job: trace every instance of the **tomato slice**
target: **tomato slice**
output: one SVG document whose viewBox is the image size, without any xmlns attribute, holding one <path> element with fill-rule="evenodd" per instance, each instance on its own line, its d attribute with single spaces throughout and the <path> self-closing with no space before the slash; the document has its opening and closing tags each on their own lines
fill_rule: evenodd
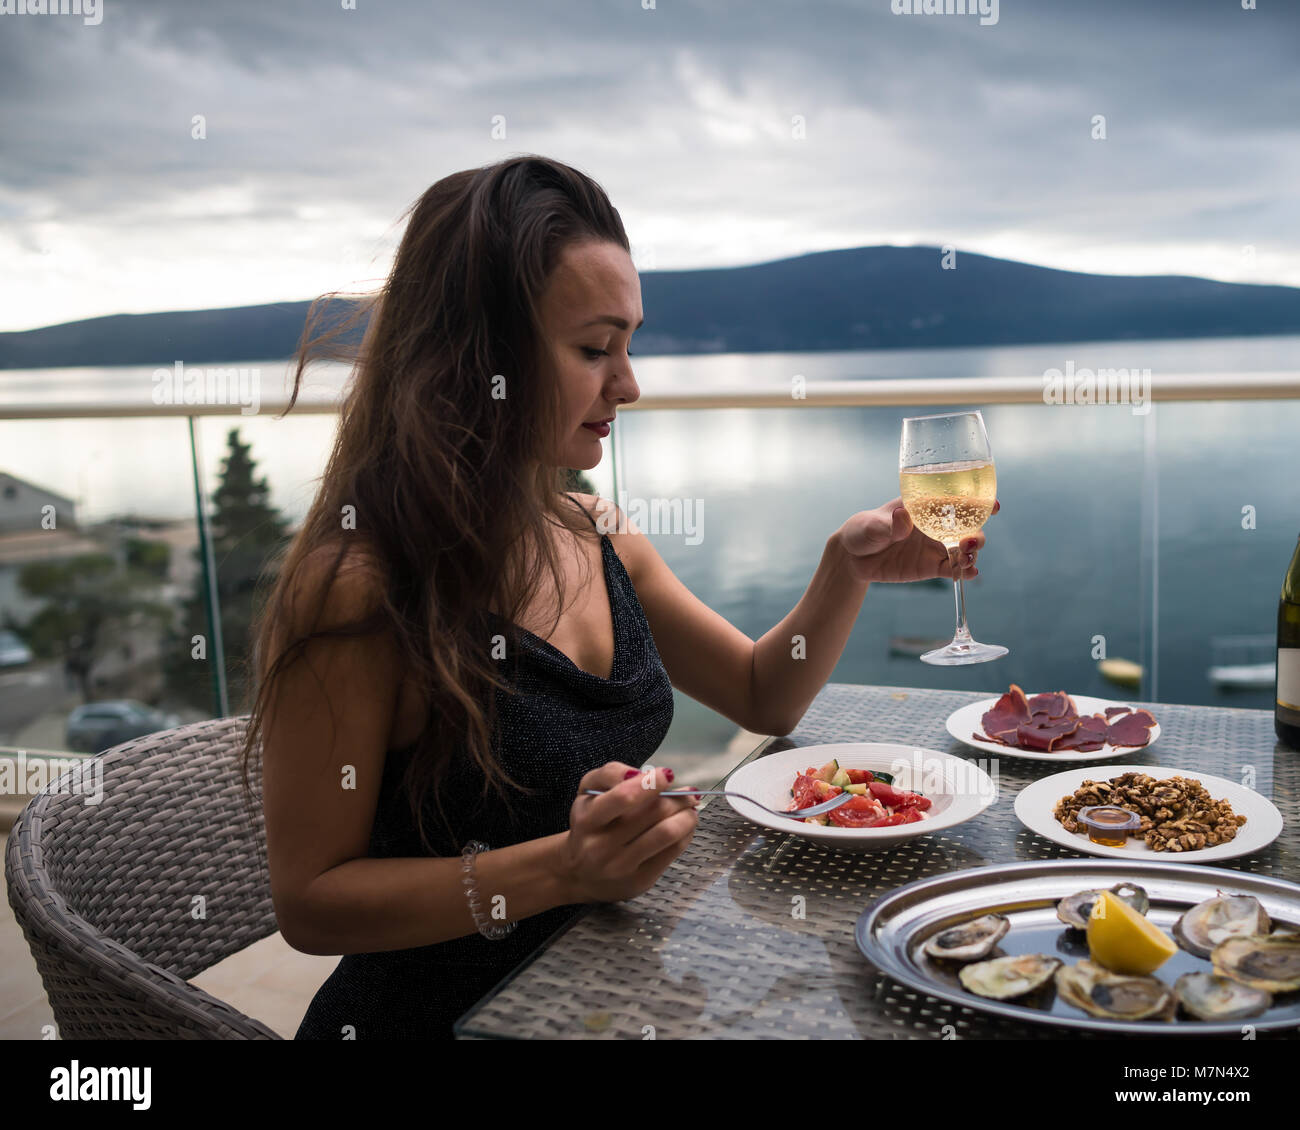
<svg viewBox="0 0 1300 1130">
<path fill-rule="evenodd" d="M 873 798 L 856 794 L 851 800 L 826 814 L 832 823 L 844 827 L 862 828 L 876 826 L 889 816 L 880 803 Z"/>
<path fill-rule="evenodd" d="M 877 781 L 871 781 L 868 786 L 870 793 L 883 804 L 892 808 L 905 807 L 911 807 L 922 811 L 928 809 L 932 803 L 931 799 L 916 793 L 898 789 L 891 785 Z"/>
<path fill-rule="evenodd" d="M 907 807 L 895 812 L 875 826 L 879 827 L 896 826 L 903 824 L 920 821 L 922 817 L 920 811 L 914 807 Z"/>
<path fill-rule="evenodd" d="M 795 780 L 793 788 L 794 808 L 799 809 L 814 806 L 818 801 L 817 792 L 812 777 L 804 775 L 798 775 Z"/>
<path fill-rule="evenodd" d="M 900 804 L 904 793 L 885 782 L 874 781 L 869 783 L 869 790 L 872 796 L 876 798 L 886 805 L 892 806 Z"/>
<path fill-rule="evenodd" d="M 853 769 L 847 769 L 851 784 L 860 784 L 869 783 L 875 779 L 871 771 L 867 770 Z"/>
</svg>

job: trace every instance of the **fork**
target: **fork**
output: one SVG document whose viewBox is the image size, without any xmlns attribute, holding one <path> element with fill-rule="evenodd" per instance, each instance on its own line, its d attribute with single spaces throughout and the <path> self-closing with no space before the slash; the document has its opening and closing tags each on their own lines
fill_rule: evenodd
<svg viewBox="0 0 1300 1130">
<path fill-rule="evenodd" d="M 804 818 L 823 814 L 848 802 L 855 794 L 846 792 L 810 807 L 789 811 L 773 809 L 744 794 L 727 790 L 678 789 L 661 791 L 660 796 L 725 796 L 738 797 L 774 815 L 793 818 Z M 585 795 L 600 796 L 607 790 L 588 789 L 583 791 Z"/>
</svg>

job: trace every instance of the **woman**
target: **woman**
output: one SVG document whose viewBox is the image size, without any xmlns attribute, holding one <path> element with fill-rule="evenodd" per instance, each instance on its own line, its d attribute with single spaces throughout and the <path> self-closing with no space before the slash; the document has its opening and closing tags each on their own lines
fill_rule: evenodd
<svg viewBox="0 0 1300 1130">
<path fill-rule="evenodd" d="M 641 771 L 670 727 L 674 686 L 753 732 L 788 734 L 833 670 L 871 580 L 904 581 L 951 575 L 943 546 L 914 531 L 898 500 L 852 517 L 830 536 L 809 588 L 792 612 L 756 643 L 693 597 L 617 506 L 563 490 L 570 469 L 591 469 L 601 460 L 601 424 L 639 396 L 626 349 L 643 318 L 639 283 L 620 216 L 594 181 L 556 161 L 526 155 L 443 178 L 415 203 L 390 276 L 373 303 L 332 453 L 316 500 L 284 559 L 257 629 L 258 690 L 243 758 L 247 773 L 260 738 L 270 887 L 284 939 L 301 952 L 345 955 L 310 1004 L 297 1038 L 436 1038 L 584 904 L 627 899 L 647 890 L 688 845 L 696 826 L 695 800 L 667 795 L 672 769 Z M 308 360 L 320 356 L 346 327 L 337 325 L 300 347 L 294 398 Z M 973 576 L 982 533 L 964 545 L 964 576 Z M 805 636 L 807 658 L 792 659 L 792 636 Z"/>
</svg>

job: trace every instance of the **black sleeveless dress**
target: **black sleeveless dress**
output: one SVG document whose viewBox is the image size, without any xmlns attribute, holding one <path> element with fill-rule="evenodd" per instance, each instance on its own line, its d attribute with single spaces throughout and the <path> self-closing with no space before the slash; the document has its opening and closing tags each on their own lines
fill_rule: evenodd
<svg viewBox="0 0 1300 1130">
<path fill-rule="evenodd" d="M 550 643 L 488 612 L 509 642 L 513 628 L 518 634 L 508 677 L 515 693 L 496 692 L 498 715 L 494 747 L 511 778 L 535 791 L 524 795 L 512 790 L 510 809 L 491 796 L 481 802 L 482 774 L 459 763 L 450 774 L 442 803 L 456 833 L 449 838 L 431 801 L 424 822 L 437 856 L 459 856 L 464 843 L 474 838 L 496 848 L 565 831 L 580 780 L 587 772 L 612 760 L 639 766 L 648 761 L 663 740 L 673 717 L 673 693 L 635 590 L 607 534 L 600 537 L 615 643 L 613 667 L 608 680 L 582 670 Z M 345 1026 L 355 1028 L 355 1039 L 451 1039 L 453 1024 L 545 940 L 579 914 L 581 906 L 560 906 L 522 920 L 506 938 L 491 941 L 478 933 L 427 946 L 403 950 L 345 955 L 311 1001 L 295 1039 L 343 1039 Z M 426 855 L 400 785 L 412 747 L 387 753 L 370 845 L 371 858 L 410 857 Z"/>
</svg>

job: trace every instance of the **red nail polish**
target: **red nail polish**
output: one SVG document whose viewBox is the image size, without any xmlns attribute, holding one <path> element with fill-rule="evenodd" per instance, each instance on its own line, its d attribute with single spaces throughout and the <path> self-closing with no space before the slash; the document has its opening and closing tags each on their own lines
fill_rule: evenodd
<svg viewBox="0 0 1300 1130">
<path fill-rule="evenodd" d="M 674 774 L 672 769 L 666 768 L 664 772 L 666 779 L 671 783 L 674 779 Z"/>
<path fill-rule="evenodd" d="M 630 769 L 625 772 L 623 780 L 627 780 L 640 775 L 640 771 L 636 769 Z"/>
</svg>

